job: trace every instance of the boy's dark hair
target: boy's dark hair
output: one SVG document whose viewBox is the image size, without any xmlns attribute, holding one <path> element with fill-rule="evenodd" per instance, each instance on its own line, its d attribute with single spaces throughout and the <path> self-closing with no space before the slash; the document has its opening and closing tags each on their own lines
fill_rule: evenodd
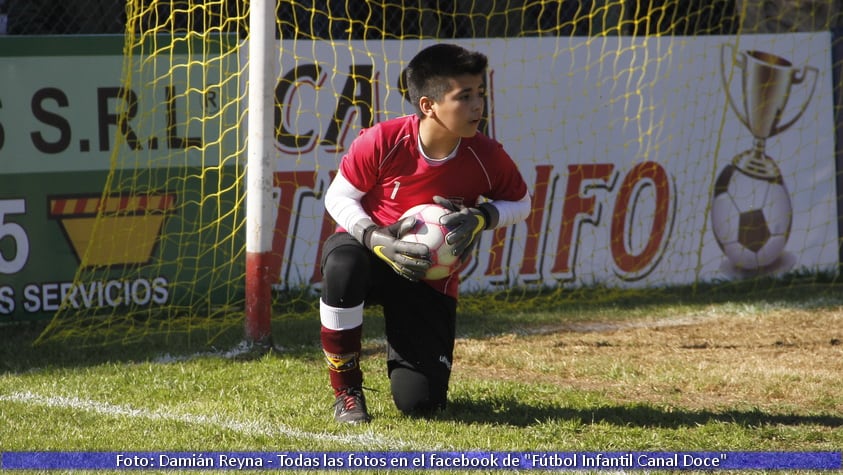
<svg viewBox="0 0 843 475">
<path fill-rule="evenodd" d="M 416 109 L 418 116 L 422 115 L 419 109 L 419 101 L 421 97 L 426 96 L 438 101 L 442 98 L 449 88 L 448 79 L 464 75 L 476 75 L 485 73 L 488 63 L 488 57 L 482 53 L 468 50 L 458 45 L 442 43 L 428 47 L 419 52 L 409 63 L 403 73 L 403 78 L 404 85 L 407 89 L 407 97 Z"/>
</svg>

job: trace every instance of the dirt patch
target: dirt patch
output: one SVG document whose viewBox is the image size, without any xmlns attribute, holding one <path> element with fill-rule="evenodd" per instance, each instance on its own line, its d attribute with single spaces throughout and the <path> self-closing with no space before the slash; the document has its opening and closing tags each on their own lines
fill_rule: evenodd
<svg viewBox="0 0 843 475">
<path fill-rule="evenodd" d="M 529 381 L 558 386 L 560 390 L 594 391 L 618 403 L 637 402 L 696 409 L 736 408 L 843 414 L 843 310 L 777 310 L 761 312 L 736 312 L 732 314 L 701 314 L 643 321 L 562 324 L 529 332 L 514 333 L 486 339 L 467 339 L 458 341 L 454 377 L 508 380 Z"/>
</svg>

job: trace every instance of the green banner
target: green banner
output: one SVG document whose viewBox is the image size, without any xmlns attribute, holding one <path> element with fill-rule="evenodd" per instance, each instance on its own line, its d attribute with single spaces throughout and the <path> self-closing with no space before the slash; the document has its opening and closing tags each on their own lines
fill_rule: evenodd
<svg viewBox="0 0 843 475">
<path fill-rule="evenodd" d="M 240 87 L 235 38 L 220 37 L 203 45 L 156 38 L 156 43 L 137 47 L 136 55 L 124 56 L 122 37 L 86 37 L 34 38 L 0 37 L 0 273 L 0 322 L 51 317 L 58 309 L 85 309 L 87 313 L 114 312 L 131 306 L 134 311 L 166 306 L 191 306 L 193 300 L 230 302 L 233 276 L 242 275 L 241 240 L 236 232 L 243 215 L 237 211 L 243 192 L 238 188 L 240 139 L 237 127 Z M 142 54 L 145 47 L 157 47 L 158 53 L 152 61 Z M 171 54 L 160 54 L 161 48 L 170 48 Z"/>
</svg>

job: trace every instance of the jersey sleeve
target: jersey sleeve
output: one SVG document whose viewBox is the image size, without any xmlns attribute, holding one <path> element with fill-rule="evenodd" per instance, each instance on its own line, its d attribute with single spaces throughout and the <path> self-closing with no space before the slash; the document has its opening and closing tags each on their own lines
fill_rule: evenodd
<svg viewBox="0 0 843 475">
<path fill-rule="evenodd" d="M 491 179 L 491 190 L 485 196 L 499 212 L 497 227 L 504 227 L 525 220 L 531 211 L 531 198 L 526 183 L 517 166 L 501 144 L 493 140 L 491 147 L 490 156 L 493 157 L 494 165 L 491 169 L 495 171 Z"/>
<path fill-rule="evenodd" d="M 357 138 L 352 142 L 347 153 L 343 157 L 340 164 L 340 172 L 353 187 L 365 193 L 374 187 L 378 177 L 382 152 L 380 128 L 372 127 L 361 131 Z"/>
<path fill-rule="evenodd" d="M 361 205 L 361 200 L 364 194 L 348 182 L 341 172 L 336 174 L 335 178 L 328 188 L 325 194 L 325 208 L 341 229 L 349 231 L 353 230 L 355 224 L 364 219 L 371 219 Z"/>
<path fill-rule="evenodd" d="M 493 158 L 494 166 L 490 167 L 494 172 L 491 178 L 491 189 L 485 196 L 489 199 L 495 201 L 521 201 L 528 192 L 528 188 L 516 164 L 500 143 L 492 141 L 490 156 Z"/>
</svg>

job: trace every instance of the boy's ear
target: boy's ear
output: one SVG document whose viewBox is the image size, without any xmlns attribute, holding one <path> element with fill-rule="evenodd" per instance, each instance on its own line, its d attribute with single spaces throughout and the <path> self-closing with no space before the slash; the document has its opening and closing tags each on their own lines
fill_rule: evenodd
<svg viewBox="0 0 843 475">
<path fill-rule="evenodd" d="M 422 96 L 419 100 L 419 108 L 425 116 L 429 116 L 433 114 L 433 108 L 434 100 L 427 96 Z"/>
</svg>

